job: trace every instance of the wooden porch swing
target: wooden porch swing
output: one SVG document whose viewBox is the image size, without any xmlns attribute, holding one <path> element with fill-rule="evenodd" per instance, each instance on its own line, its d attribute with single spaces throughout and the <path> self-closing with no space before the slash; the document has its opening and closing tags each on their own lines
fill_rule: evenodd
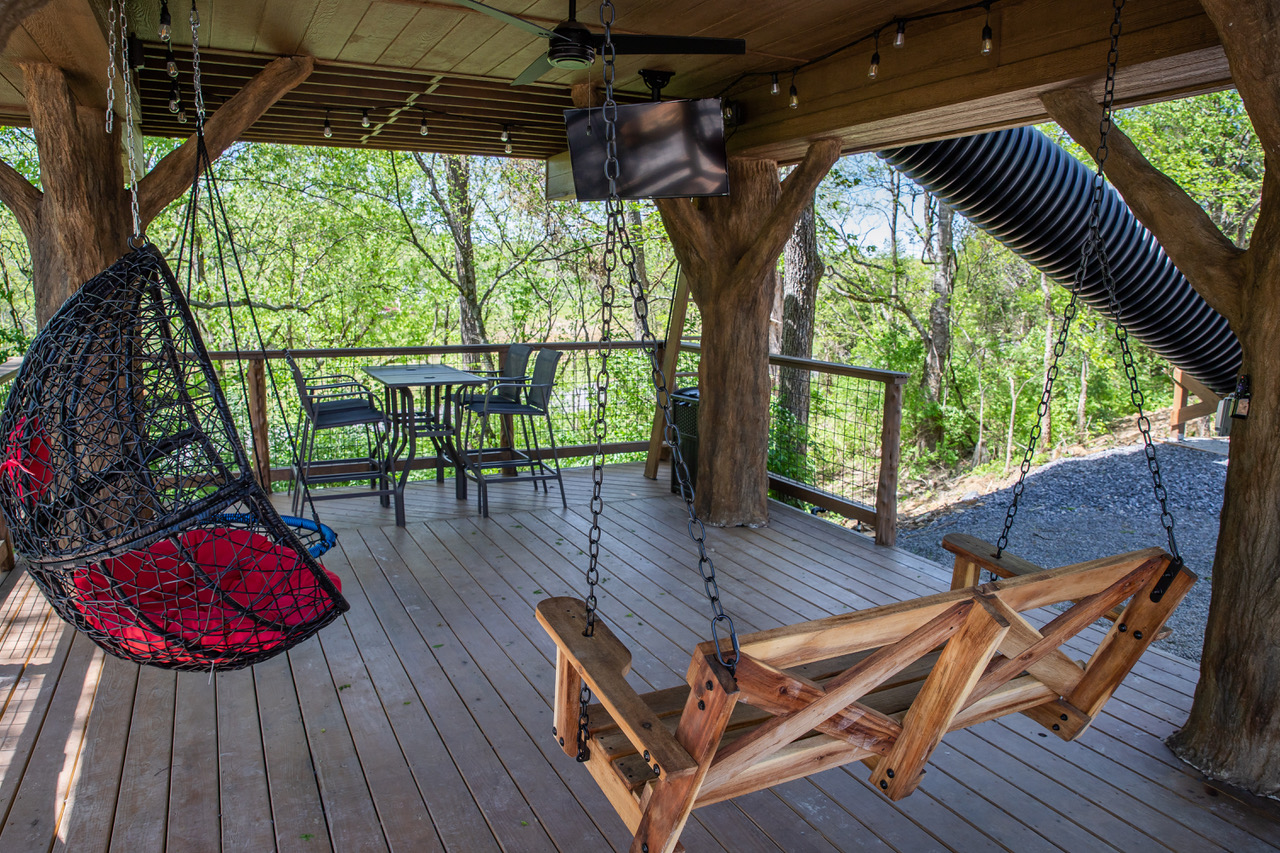
<svg viewBox="0 0 1280 853">
<path fill-rule="evenodd" d="M 929 758 L 947 732 L 1020 712 L 1069 742 L 1087 729 L 1197 579 L 1179 558 L 1173 526 L 1098 224 L 1115 76 L 1121 0 L 1115 0 L 1094 205 L 1077 275 L 1018 480 L 997 546 L 966 535 L 947 536 L 943 545 L 957 556 L 952 591 L 740 636 L 725 613 L 668 402 L 665 378 L 655 350 L 650 355 L 661 408 L 711 610 L 712 639 L 694 649 L 684 686 L 640 694 L 626 681 L 632 655 L 596 613 L 595 589 L 599 579 L 602 453 L 608 386 L 607 360 L 602 364 L 597 394 L 595 482 L 585 600 L 560 596 L 539 603 L 536 617 L 557 646 L 553 732 L 564 751 L 584 764 L 634 836 L 630 853 L 669 853 L 680 848 L 679 837 L 692 810 L 856 761 L 869 765 L 871 783 L 892 801 L 910 795 L 919 785 Z M 1046 570 L 1004 552 L 1051 397 L 1054 378 L 1090 259 L 1097 258 L 1106 286 L 1170 548 L 1152 548 Z M 613 271 L 623 259 L 646 341 L 648 306 L 634 270 L 622 207 L 616 189 L 616 145 L 609 119 L 614 71 L 609 49 L 612 3 L 603 0 L 605 106 L 609 189 L 602 338 L 609 339 Z M 1073 660 L 1062 647 L 1102 617 L 1113 621 L 1086 661 Z M 1023 614 L 1056 605 L 1040 629 Z M 978 585 L 983 570 L 999 579 Z"/>
<path fill-rule="evenodd" d="M 576 757 L 579 692 L 584 681 L 600 702 L 589 707 L 589 756 L 585 765 L 635 837 L 632 853 L 659 853 L 679 849 L 677 840 L 691 810 L 855 761 L 869 765 L 871 782 L 893 801 L 914 792 L 928 760 L 945 733 L 1013 713 L 1023 713 L 1069 742 L 1085 731 L 1197 578 L 1181 566 L 1158 603 L 1150 595 L 1173 560 L 1164 550 L 1153 548 L 742 636 L 734 673 L 720 663 L 713 642 L 701 643 L 693 653 L 685 686 L 639 694 L 625 681 L 632 655 L 603 622 L 597 621 L 592 638 L 584 636 L 584 603 L 576 598 L 551 598 L 538 605 L 537 618 L 557 644 L 554 725 L 566 753 Z M 1085 663 L 1073 660 L 1061 647 L 1126 599 L 1129 603 Z M 959 566 L 994 569 L 993 548 L 968 551 L 949 541 Z M 1038 630 L 1022 613 L 1075 600 Z"/>
</svg>

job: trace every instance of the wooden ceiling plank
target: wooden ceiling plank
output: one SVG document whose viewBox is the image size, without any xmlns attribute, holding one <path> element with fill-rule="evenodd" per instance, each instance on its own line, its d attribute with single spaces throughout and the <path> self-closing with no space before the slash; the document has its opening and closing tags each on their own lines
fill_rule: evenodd
<svg viewBox="0 0 1280 853">
<path fill-rule="evenodd" d="M 374 2 L 370 7 L 350 36 L 336 58 L 340 61 L 376 63 L 380 61 L 389 46 L 397 40 L 418 13 L 414 8 L 404 5 Z"/>
</svg>

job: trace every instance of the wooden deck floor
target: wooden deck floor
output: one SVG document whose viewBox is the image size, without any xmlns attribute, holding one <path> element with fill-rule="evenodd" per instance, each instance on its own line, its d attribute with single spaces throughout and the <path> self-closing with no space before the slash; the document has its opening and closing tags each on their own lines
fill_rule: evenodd
<svg viewBox="0 0 1280 853">
<path fill-rule="evenodd" d="M 452 486 L 414 485 L 407 530 L 371 499 L 322 503 L 323 517 L 341 530 L 340 545 L 324 561 L 342 577 L 351 613 L 290 653 L 248 671 L 216 676 L 144 670 L 105 656 L 54 618 L 25 575 L 9 573 L 0 618 L 0 851 L 383 851 L 625 851 L 629 837 L 588 775 L 554 745 L 551 734 L 552 645 L 533 619 L 536 600 L 579 591 L 590 480 L 577 471 L 568 480 L 570 507 L 518 487 L 493 490 L 494 515 L 486 521 L 452 498 Z M 1147 655 L 1091 730 L 1076 744 L 1063 744 L 1020 715 L 947 736 L 917 794 L 894 805 L 869 788 L 862 765 L 833 771 L 698 811 L 684 836 L 689 851 L 901 851 L 1255 851 L 1280 849 L 1280 804 L 1218 789 L 1179 763 L 1161 742 L 1185 717 L 1196 676 L 1193 666 L 1155 651 Z M 938 591 L 947 585 L 948 571 L 904 552 L 883 548 L 801 512 L 775 505 L 770 529 L 708 531 L 727 607 L 745 631 Z M 645 481 L 635 465 L 609 468 L 602 613 L 635 651 L 635 680 L 653 688 L 677 684 L 708 624 L 678 504 L 662 481 Z"/>
</svg>

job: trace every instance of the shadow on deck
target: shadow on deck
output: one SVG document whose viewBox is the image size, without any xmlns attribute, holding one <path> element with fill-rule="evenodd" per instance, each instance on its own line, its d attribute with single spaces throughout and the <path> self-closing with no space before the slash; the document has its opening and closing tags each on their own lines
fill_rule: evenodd
<svg viewBox="0 0 1280 853">
<path fill-rule="evenodd" d="M 534 603 L 548 595 L 579 594 L 589 516 L 590 472 L 579 469 L 565 476 L 570 506 L 517 486 L 495 489 L 489 520 L 453 498 L 453 483 L 412 485 L 407 529 L 373 499 L 321 503 L 322 518 L 340 531 L 339 545 L 323 561 L 341 576 L 353 609 L 315 638 L 251 671 L 209 675 L 146 670 L 105 656 L 57 620 L 24 574 L 9 573 L 0 617 L 0 851 L 154 851 L 573 851 L 626 850 L 630 836 L 589 777 L 551 738 L 552 644 L 534 620 Z M 868 786 L 863 765 L 828 772 L 695 812 L 683 839 L 690 851 L 1274 850 L 1280 848 L 1280 805 L 1217 788 L 1177 761 L 1161 741 L 1185 719 L 1197 674 L 1194 666 L 1156 651 L 1148 652 L 1095 725 L 1075 744 L 1062 744 L 1020 714 L 946 736 L 917 794 L 893 805 Z M 950 571 L 775 503 L 770 528 L 708 531 L 727 609 L 745 632 L 946 589 Z M 662 479 L 646 481 L 635 464 L 608 467 L 601 603 L 604 616 L 635 652 L 634 679 L 641 689 L 676 685 L 709 624 L 679 504 Z"/>
</svg>

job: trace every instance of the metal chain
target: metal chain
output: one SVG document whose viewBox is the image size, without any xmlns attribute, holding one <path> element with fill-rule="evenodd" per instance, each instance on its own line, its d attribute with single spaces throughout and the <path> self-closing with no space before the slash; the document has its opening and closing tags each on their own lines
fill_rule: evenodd
<svg viewBox="0 0 1280 853">
<path fill-rule="evenodd" d="M 128 39 L 128 27 L 125 8 L 122 2 L 119 17 L 119 33 L 122 55 L 126 57 L 125 67 L 122 74 L 124 86 L 127 158 L 129 170 L 129 186 L 133 233 L 130 242 L 137 247 L 145 242 L 141 227 L 137 187 L 138 177 L 138 165 L 136 161 L 134 120 L 133 116 L 132 61 L 128 59 L 127 49 Z"/>
<path fill-rule="evenodd" d="M 592 636 L 595 622 L 600 530 L 599 521 L 604 504 L 601 496 L 609 373 L 607 365 L 611 347 L 610 331 L 613 318 L 616 274 L 620 260 L 627 273 L 627 283 L 651 365 L 653 381 L 665 422 L 664 436 L 671 448 L 672 461 L 689 518 L 688 530 L 699 550 L 699 570 L 712 611 L 711 630 L 718 660 L 733 673 L 741 649 L 733 619 L 724 611 L 714 565 L 707 553 L 704 526 L 695 513 L 689 472 L 680 449 L 680 434 L 670 406 L 669 391 L 649 319 L 649 303 L 636 268 L 635 252 L 626 222 L 626 210 L 616 188 L 619 175 L 616 132 L 617 108 L 614 92 L 616 55 L 611 35 L 616 13 L 612 0 L 603 0 L 599 16 L 605 32 L 601 52 L 605 95 L 602 113 L 604 119 L 606 156 L 605 172 L 610 194 L 606 202 L 605 279 L 601 289 L 603 318 L 601 367 L 597 379 L 595 432 L 596 452 L 593 467 L 592 525 L 589 537 L 588 595 L 586 601 L 586 636 Z M 590 689 L 583 683 L 580 692 L 577 761 L 588 761 Z M 720 628 L 725 627 L 734 653 L 726 659 L 719 643 Z"/>
<path fill-rule="evenodd" d="M 1113 0 L 1114 13 L 1111 28 L 1103 106 L 1104 115 L 1100 125 L 1100 142 L 1096 157 L 1097 165 L 1093 179 L 1088 233 L 1082 245 L 1081 255 L 1071 287 L 1071 297 L 1063 318 L 1063 323 L 1053 349 L 1053 356 L 1048 369 L 1035 422 L 1030 433 L 1006 515 L 1002 532 L 997 540 L 996 557 L 1000 557 L 1006 547 L 1042 431 L 1044 419 L 1049 412 L 1053 387 L 1058 374 L 1058 363 L 1064 351 L 1070 327 L 1078 310 L 1079 295 L 1083 287 L 1092 254 L 1097 252 L 1104 280 L 1111 280 L 1100 233 L 1100 220 L 1105 191 L 1104 169 L 1108 153 L 1108 137 L 1111 128 L 1121 15 L 1126 0 Z M 1118 324 L 1118 307 L 1113 313 Z"/>
<path fill-rule="evenodd" d="M 602 494 L 605 439 L 607 435 L 607 409 L 610 374 L 609 359 L 612 349 L 612 330 L 615 291 L 613 275 L 618 263 L 619 252 L 617 227 L 621 218 L 614 215 L 621 206 L 617 191 L 618 163 L 617 158 L 616 125 L 617 105 L 614 99 L 615 65 L 616 54 L 612 40 L 612 26 L 617 13 L 611 0 L 603 0 L 600 10 L 600 19 L 604 29 L 601 53 L 604 68 L 605 98 L 603 113 L 605 121 L 606 147 L 605 175 L 609 185 L 609 198 L 606 204 L 606 233 L 604 245 L 604 280 L 601 286 L 601 352 L 599 369 L 597 373 L 594 404 L 595 414 L 592 424 L 595 447 L 592 470 L 591 526 L 588 539 L 587 595 L 585 601 L 585 636 L 593 636 L 596 622 L 596 587 L 599 581 L 599 568 L 601 529 L 600 521 L 604 506 Z M 589 705 L 593 694 L 584 679 L 580 686 L 576 760 L 583 763 L 589 760 Z"/>
<path fill-rule="evenodd" d="M 115 98 L 114 83 L 117 71 L 116 66 L 117 56 L 115 36 L 116 30 L 116 5 L 115 0 L 110 0 L 108 7 L 108 16 L 107 39 L 109 51 L 109 57 L 107 75 L 107 105 L 105 117 L 105 132 L 109 134 L 113 133 L 114 104 Z"/>
<path fill-rule="evenodd" d="M 202 88 L 198 33 L 200 19 L 196 4 L 193 0 L 189 19 L 191 28 L 192 44 L 193 78 L 193 95 L 196 117 L 197 129 L 203 128 L 205 116 L 205 105 Z"/>
</svg>

